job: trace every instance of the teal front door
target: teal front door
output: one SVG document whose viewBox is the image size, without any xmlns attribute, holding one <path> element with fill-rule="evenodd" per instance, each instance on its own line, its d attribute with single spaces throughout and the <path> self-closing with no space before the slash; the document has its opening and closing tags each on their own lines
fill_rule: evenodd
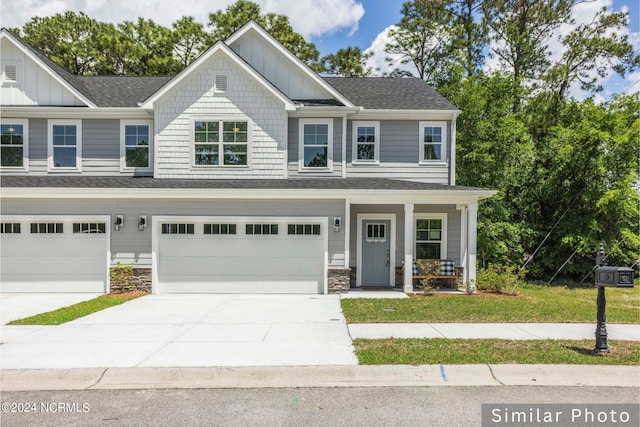
<svg viewBox="0 0 640 427">
<path fill-rule="evenodd" d="M 362 265 L 361 284 L 364 286 L 390 286 L 390 220 L 363 220 L 362 229 Z"/>
</svg>

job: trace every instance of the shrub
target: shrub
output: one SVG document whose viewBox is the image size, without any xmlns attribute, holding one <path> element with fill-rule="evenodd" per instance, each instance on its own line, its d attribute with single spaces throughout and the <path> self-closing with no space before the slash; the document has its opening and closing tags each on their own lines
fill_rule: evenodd
<svg viewBox="0 0 640 427">
<path fill-rule="evenodd" d="M 133 265 L 124 265 L 118 262 L 116 266 L 112 268 L 110 272 L 111 286 L 112 289 L 121 291 L 121 292 L 133 290 L 135 287 L 135 281 L 134 270 Z"/>
<path fill-rule="evenodd" d="M 478 270 L 476 279 L 477 281 L 477 288 L 481 290 L 486 290 L 498 293 L 512 295 L 516 295 L 520 284 L 523 283 L 525 272 L 524 270 L 518 269 L 514 266 L 507 266 L 499 264 L 493 264 L 489 263 L 487 268 Z"/>
</svg>

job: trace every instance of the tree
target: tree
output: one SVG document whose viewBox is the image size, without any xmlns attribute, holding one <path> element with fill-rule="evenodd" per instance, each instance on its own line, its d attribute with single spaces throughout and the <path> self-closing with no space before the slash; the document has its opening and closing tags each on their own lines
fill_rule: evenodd
<svg viewBox="0 0 640 427">
<path fill-rule="evenodd" d="M 452 44 L 452 34 L 450 30 L 452 23 L 452 17 L 445 9 L 446 0 L 417 0 L 403 4 L 402 17 L 399 23 L 389 31 L 389 41 L 385 48 L 387 54 L 398 56 L 400 64 L 412 64 L 415 68 L 419 78 L 434 86 L 438 87 L 440 82 L 448 80 L 454 71 L 454 64 L 458 63 Z M 394 66 L 396 61 L 392 55 L 386 58 L 390 66 Z"/>
<path fill-rule="evenodd" d="M 139 18 L 136 22 L 126 21 L 117 26 L 118 31 L 110 38 L 111 54 L 118 67 L 118 73 L 126 75 L 150 76 L 155 75 L 173 75 L 181 70 L 182 66 L 173 56 L 173 43 L 171 30 L 157 24 L 153 21 Z"/>
<path fill-rule="evenodd" d="M 175 58 L 182 68 L 187 66 L 203 53 L 211 44 L 211 36 L 204 31 L 203 25 L 194 21 L 194 18 L 189 16 L 181 18 L 172 24 L 173 31 L 171 37 L 173 45 L 173 52 Z"/>
<path fill-rule="evenodd" d="M 367 65 L 367 60 L 373 56 L 373 52 L 364 53 L 357 47 L 348 47 L 343 49 L 339 49 L 335 54 L 328 55 L 322 58 L 321 62 L 325 71 L 331 74 L 348 77 L 366 77 L 372 75 L 374 69 Z"/>
<path fill-rule="evenodd" d="M 209 15 L 209 26 L 213 28 L 211 36 L 214 41 L 226 39 L 248 22 L 252 20 L 259 24 L 272 36 L 282 44 L 303 62 L 316 71 L 322 71 L 322 66 L 319 62 L 319 52 L 313 44 L 306 41 L 303 36 L 294 31 L 287 16 L 270 13 L 265 15 L 261 14 L 260 5 L 247 0 L 238 0 L 224 11 L 219 10 Z"/>
<path fill-rule="evenodd" d="M 114 66 L 107 54 L 108 48 L 108 37 L 116 32 L 113 25 L 96 21 L 80 11 L 79 14 L 69 11 L 63 14 L 59 14 L 49 17 L 34 17 L 20 29 L 13 29 L 12 32 L 20 37 L 27 43 L 33 46 L 49 58 L 60 65 L 73 74 L 79 75 L 108 74 L 115 72 Z"/>
</svg>

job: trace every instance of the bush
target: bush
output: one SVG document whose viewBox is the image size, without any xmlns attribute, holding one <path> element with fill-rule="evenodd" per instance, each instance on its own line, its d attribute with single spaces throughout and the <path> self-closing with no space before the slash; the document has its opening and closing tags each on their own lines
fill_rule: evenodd
<svg viewBox="0 0 640 427">
<path fill-rule="evenodd" d="M 477 289 L 484 290 L 511 295 L 516 295 L 519 287 L 523 282 L 524 278 L 526 272 L 513 266 L 508 266 L 490 263 L 487 268 L 478 270 L 476 279 L 477 281 Z"/>
<path fill-rule="evenodd" d="M 133 265 L 124 265 L 118 262 L 116 266 L 112 268 L 110 272 L 111 286 L 112 290 L 118 290 L 121 292 L 133 290 L 135 287 L 135 281 L 134 270 Z"/>
</svg>

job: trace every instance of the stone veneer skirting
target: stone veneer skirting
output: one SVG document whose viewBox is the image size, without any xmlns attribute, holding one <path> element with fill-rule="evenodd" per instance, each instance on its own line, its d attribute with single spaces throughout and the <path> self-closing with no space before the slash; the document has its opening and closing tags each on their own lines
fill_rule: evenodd
<svg viewBox="0 0 640 427">
<path fill-rule="evenodd" d="M 110 288 L 110 293 L 128 291 L 138 291 L 151 292 L 152 284 L 152 275 L 151 268 L 133 268 L 133 276 L 125 283 L 118 283 L 111 279 Z"/>
<path fill-rule="evenodd" d="M 328 293 L 331 294 L 342 293 L 346 293 L 349 291 L 350 283 L 350 278 L 352 269 L 328 269 Z"/>
</svg>

